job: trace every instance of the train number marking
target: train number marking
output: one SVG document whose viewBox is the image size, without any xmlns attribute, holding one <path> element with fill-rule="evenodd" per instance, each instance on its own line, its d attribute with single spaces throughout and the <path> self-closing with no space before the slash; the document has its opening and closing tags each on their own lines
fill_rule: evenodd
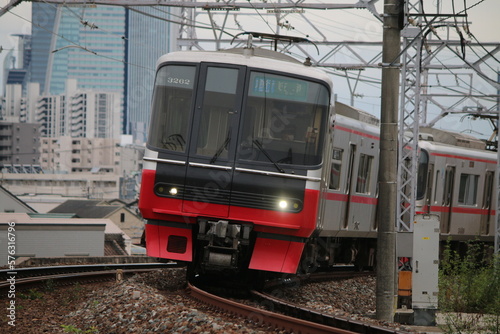
<svg viewBox="0 0 500 334">
<path fill-rule="evenodd" d="M 192 80 L 188 79 L 173 77 L 168 77 L 167 79 L 167 83 L 183 85 L 190 85 Z"/>
</svg>

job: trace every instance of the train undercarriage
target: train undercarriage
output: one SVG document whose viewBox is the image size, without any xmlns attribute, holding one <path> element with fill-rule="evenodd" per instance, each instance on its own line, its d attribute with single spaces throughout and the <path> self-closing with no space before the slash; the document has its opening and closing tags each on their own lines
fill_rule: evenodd
<svg viewBox="0 0 500 334">
<path fill-rule="evenodd" d="M 249 275 L 249 266 L 256 237 L 252 224 L 241 222 L 231 222 L 226 220 L 200 219 L 193 233 L 194 247 L 193 261 L 189 265 L 189 277 L 218 275 L 238 277 Z M 343 265 L 354 266 L 359 270 L 374 270 L 376 266 L 376 239 L 360 238 L 316 237 L 308 240 L 304 248 L 297 274 L 304 274 L 335 266 Z"/>
</svg>

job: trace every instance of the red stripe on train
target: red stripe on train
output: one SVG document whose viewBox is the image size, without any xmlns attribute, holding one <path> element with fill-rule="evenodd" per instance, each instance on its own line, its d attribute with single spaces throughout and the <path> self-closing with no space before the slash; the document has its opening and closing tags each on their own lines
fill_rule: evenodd
<svg viewBox="0 0 500 334">
<path fill-rule="evenodd" d="M 380 140 L 380 137 L 365 133 L 355 130 L 341 126 L 337 125 L 335 125 L 334 128 L 335 129 L 351 133 L 358 135 L 376 140 Z"/>
<path fill-rule="evenodd" d="M 456 207 L 452 207 L 451 210 L 452 213 L 463 213 L 467 214 L 484 215 L 493 215 L 495 214 L 495 210 L 491 210 L 479 208 L 474 208 Z M 450 211 L 450 207 L 440 206 L 431 206 L 431 212 L 446 212 Z"/>
<path fill-rule="evenodd" d="M 352 195 L 351 197 L 350 195 L 350 201 L 353 203 L 367 204 L 372 205 L 376 205 L 378 202 L 377 198 L 372 197 L 368 197 L 356 195 Z M 349 199 L 349 196 L 345 194 L 333 193 L 326 193 L 325 198 L 328 200 L 338 201 L 343 202 L 347 202 Z"/>
<path fill-rule="evenodd" d="M 496 164 L 498 162 L 495 160 L 484 159 L 469 157 L 456 155 L 440 153 L 434 153 L 436 152 L 430 154 L 433 156 L 436 156 L 450 158 L 466 160 L 488 163 L 492 164 Z"/>
</svg>

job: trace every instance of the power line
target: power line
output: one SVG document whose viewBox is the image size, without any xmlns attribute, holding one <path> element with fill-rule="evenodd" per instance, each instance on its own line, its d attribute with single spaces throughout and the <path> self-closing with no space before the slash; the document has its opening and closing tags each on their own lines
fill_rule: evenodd
<svg viewBox="0 0 500 334">
<path fill-rule="evenodd" d="M 129 6 L 125 6 L 125 8 L 127 8 L 132 11 L 139 13 L 146 16 L 171 23 L 177 24 L 181 24 L 180 22 L 164 18 L 151 14 L 147 13 L 131 7 Z M 204 26 L 193 24 L 183 24 L 195 28 L 212 30 L 215 29 L 209 26 Z M 231 37 L 234 37 L 235 35 L 229 33 L 219 28 L 215 28 L 216 30 L 221 31 Z"/>
<path fill-rule="evenodd" d="M 255 11 L 260 17 L 265 24 L 266 22 L 266 24 L 269 28 L 274 34 L 276 33 L 272 27 L 271 27 L 267 21 L 267 20 L 264 19 L 258 10 L 254 6 L 251 2 L 252 1 L 247 2 L 252 6 Z"/>
<path fill-rule="evenodd" d="M 10 11 L 11 14 L 49 33 L 68 42 L 72 46 L 78 48 L 95 55 L 96 56 L 108 59 L 113 61 L 120 62 L 126 65 L 130 65 L 152 71 L 154 71 L 154 68 L 149 68 L 141 65 L 128 62 L 122 59 L 118 59 L 89 49 L 69 39 L 64 36 L 52 31 L 51 31 L 44 27 L 15 13 Z M 58 51 L 62 49 L 62 48 L 51 51 L 54 53 Z"/>
</svg>

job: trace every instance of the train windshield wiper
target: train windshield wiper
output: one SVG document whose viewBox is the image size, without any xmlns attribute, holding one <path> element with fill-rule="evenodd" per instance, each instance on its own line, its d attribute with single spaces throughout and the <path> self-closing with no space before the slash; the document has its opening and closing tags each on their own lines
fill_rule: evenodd
<svg viewBox="0 0 500 334">
<path fill-rule="evenodd" d="M 211 157 L 210 163 L 212 164 L 216 161 L 223 151 L 227 146 L 230 140 L 231 136 L 231 131 L 229 131 L 227 136 L 225 140 L 222 144 L 217 150 L 212 158 Z"/>
<path fill-rule="evenodd" d="M 285 173 L 285 170 L 280 167 L 272 158 L 269 154 L 263 147 L 261 143 L 257 140 L 253 140 L 253 141 L 262 153 L 267 157 L 270 162 L 272 162 L 279 172 L 284 173 Z"/>
</svg>

